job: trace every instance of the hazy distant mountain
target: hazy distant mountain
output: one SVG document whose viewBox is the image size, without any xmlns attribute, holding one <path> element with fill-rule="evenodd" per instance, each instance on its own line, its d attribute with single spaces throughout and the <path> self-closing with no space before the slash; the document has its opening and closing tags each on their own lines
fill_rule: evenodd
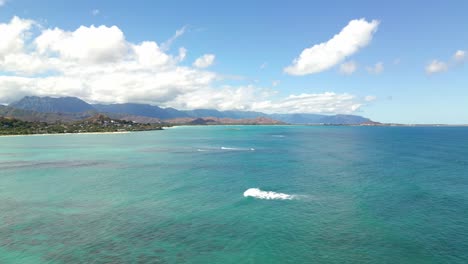
<svg viewBox="0 0 468 264">
<path fill-rule="evenodd" d="M 309 114 L 271 114 L 270 117 L 277 120 L 292 124 L 346 124 L 346 125 L 367 123 L 372 121 L 370 119 L 355 115 L 331 115 Z"/>
<path fill-rule="evenodd" d="M 324 115 L 314 114 L 272 114 L 269 116 L 277 120 L 292 124 L 320 124 L 322 120 L 325 116 Z"/>
<path fill-rule="evenodd" d="M 189 117 L 188 116 L 188 114 L 184 111 L 179 110 L 172 108 L 168 107 L 170 108 L 164 108 L 164 109 L 167 113 L 167 115 L 172 116 L 169 118 Z"/>
<path fill-rule="evenodd" d="M 238 111 L 234 110 L 224 111 L 220 111 L 213 109 L 194 109 L 196 110 L 192 110 L 182 111 L 184 112 L 190 117 L 196 118 L 209 117 L 223 118 L 240 119 L 255 118 L 260 117 L 264 117 L 268 116 L 267 114 L 259 112 L 247 111 Z"/>
<path fill-rule="evenodd" d="M 123 104 L 111 104 L 107 105 L 101 104 L 96 104 L 92 106 L 100 112 L 121 114 L 125 114 L 137 116 L 141 116 L 162 119 L 167 119 L 183 117 L 188 117 L 188 115 L 178 110 L 171 108 L 164 109 L 157 106 L 153 106 L 148 104 L 125 103 Z"/>
<path fill-rule="evenodd" d="M 8 108 L 4 107 L 0 109 L 0 115 L 15 117 L 22 120 L 31 121 L 38 121 L 53 122 L 57 120 L 70 121 L 83 119 L 98 112 L 103 113 L 112 117 L 136 122 L 153 123 L 160 122 L 160 120 L 194 120 L 198 118 L 204 118 L 227 119 L 218 122 L 234 122 L 232 120 L 264 118 L 271 123 L 270 119 L 292 124 L 338 124 L 349 125 L 356 124 L 371 123 L 371 120 L 360 116 L 352 115 L 328 115 L 299 113 L 289 114 L 267 114 L 259 112 L 229 110 L 231 111 L 220 111 L 212 109 L 179 110 L 172 108 L 163 108 L 147 104 L 130 103 L 116 104 L 96 104 L 92 105 L 74 97 L 64 97 L 60 98 L 27 96 L 17 102 L 10 104 Z"/>
<path fill-rule="evenodd" d="M 209 117 L 238 119 L 255 118 L 262 116 L 268 116 L 268 115 L 260 112 L 242 111 L 220 111 L 213 109 L 178 110 L 173 108 L 163 108 L 147 104 L 123 103 L 125 104 L 109 104 L 111 105 L 98 104 L 92 105 L 100 112 L 122 114 L 127 114 L 137 116 L 141 116 L 162 119 L 189 118 L 196 118 Z"/>
<path fill-rule="evenodd" d="M 284 124 L 283 122 L 272 119 L 267 117 L 245 118 L 240 119 L 226 118 L 208 117 L 203 118 L 179 118 L 168 120 L 167 121 L 172 124 L 176 124 L 199 125 L 243 125 L 241 124 L 248 125 L 275 125 Z"/>
<path fill-rule="evenodd" d="M 323 118 L 321 123 L 326 124 L 360 124 L 373 122 L 370 119 L 359 116 L 353 115 L 334 115 L 332 116 L 326 116 Z"/>
<path fill-rule="evenodd" d="M 20 109 L 8 106 L 0 105 L 0 116 L 7 117 L 15 118 L 19 120 L 33 122 L 43 122 L 52 123 L 60 121 L 63 122 L 69 122 L 81 120 L 89 117 L 95 114 L 97 112 L 91 111 L 76 113 L 48 113 L 38 112 L 31 110 Z"/>
<path fill-rule="evenodd" d="M 225 118 L 240 119 L 251 119 L 261 117 L 270 117 L 269 115 L 261 112 L 249 111 L 229 110 L 228 111 L 224 111 L 222 112 L 225 116 L 224 115 Z"/>
<path fill-rule="evenodd" d="M 22 99 L 9 105 L 11 107 L 45 113 L 75 113 L 82 112 L 91 111 L 95 110 L 95 108 L 81 99 L 74 97 L 62 97 L 58 98 L 48 97 L 27 96 Z"/>
</svg>

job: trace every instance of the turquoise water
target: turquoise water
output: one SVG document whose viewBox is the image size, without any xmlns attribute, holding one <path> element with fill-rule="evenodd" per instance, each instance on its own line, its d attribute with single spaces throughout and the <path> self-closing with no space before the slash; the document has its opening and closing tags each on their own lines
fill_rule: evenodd
<svg viewBox="0 0 468 264">
<path fill-rule="evenodd" d="M 213 127 L 179 127 L 161 131 L 105 135 L 68 135 L 0 137 L 0 263 L 323 263 L 468 263 L 468 128 L 432 127 L 328 127 L 274 126 L 217 126 Z"/>
</svg>

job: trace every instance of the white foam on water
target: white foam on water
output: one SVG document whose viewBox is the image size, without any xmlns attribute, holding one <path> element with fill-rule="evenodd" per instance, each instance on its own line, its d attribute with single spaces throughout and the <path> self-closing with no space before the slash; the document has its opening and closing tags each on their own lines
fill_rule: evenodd
<svg viewBox="0 0 468 264">
<path fill-rule="evenodd" d="M 225 147 L 221 147 L 221 150 L 225 150 L 238 151 L 255 151 L 255 149 L 253 148 L 241 148 Z"/>
<path fill-rule="evenodd" d="M 259 199 L 274 200 L 292 200 L 297 198 L 297 196 L 283 193 L 279 193 L 271 191 L 262 191 L 261 189 L 257 188 L 250 188 L 245 191 L 243 195 L 245 196 L 243 197 L 251 197 Z"/>
<path fill-rule="evenodd" d="M 222 150 L 240 150 L 242 149 L 227 147 L 221 147 Z"/>
</svg>

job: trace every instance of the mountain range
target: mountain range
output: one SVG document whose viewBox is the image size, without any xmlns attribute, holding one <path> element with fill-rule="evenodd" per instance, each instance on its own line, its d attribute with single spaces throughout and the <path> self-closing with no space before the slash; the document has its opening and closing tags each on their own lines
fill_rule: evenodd
<svg viewBox="0 0 468 264">
<path fill-rule="evenodd" d="M 263 118 L 262 123 L 268 123 L 267 120 L 271 120 L 271 123 L 279 123 L 276 121 L 292 124 L 341 124 L 345 125 L 375 123 L 369 119 L 355 115 L 328 115 L 301 113 L 287 114 L 268 114 L 260 112 L 228 110 L 230 111 L 220 111 L 212 109 L 179 110 L 172 108 L 164 108 L 157 106 L 146 104 L 131 103 L 113 104 L 90 104 L 76 97 L 61 97 L 57 98 L 51 97 L 26 96 L 20 100 L 7 106 L 0 106 L 0 116 L 7 116 L 29 121 L 41 121 L 48 122 L 81 120 L 99 113 L 103 113 L 111 117 L 138 122 L 153 123 L 161 121 L 179 123 L 180 120 L 186 120 L 189 122 L 202 118 L 211 118 L 218 121 L 223 120 L 239 120 L 246 119 L 253 120 L 257 118 Z"/>
</svg>

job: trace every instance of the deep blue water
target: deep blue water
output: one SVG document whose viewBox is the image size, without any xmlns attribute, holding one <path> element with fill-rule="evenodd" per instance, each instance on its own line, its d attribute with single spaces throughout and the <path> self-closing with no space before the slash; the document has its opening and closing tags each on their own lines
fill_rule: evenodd
<svg viewBox="0 0 468 264">
<path fill-rule="evenodd" d="M 0 263 L 335 263 L 468 263 L 468 127 L 352 127 L 260 126 L 211 126 L 207 127 L 179 127 L 160 131 L 105 135 L 68 135 L 0 137 Z"/>
</svg>

